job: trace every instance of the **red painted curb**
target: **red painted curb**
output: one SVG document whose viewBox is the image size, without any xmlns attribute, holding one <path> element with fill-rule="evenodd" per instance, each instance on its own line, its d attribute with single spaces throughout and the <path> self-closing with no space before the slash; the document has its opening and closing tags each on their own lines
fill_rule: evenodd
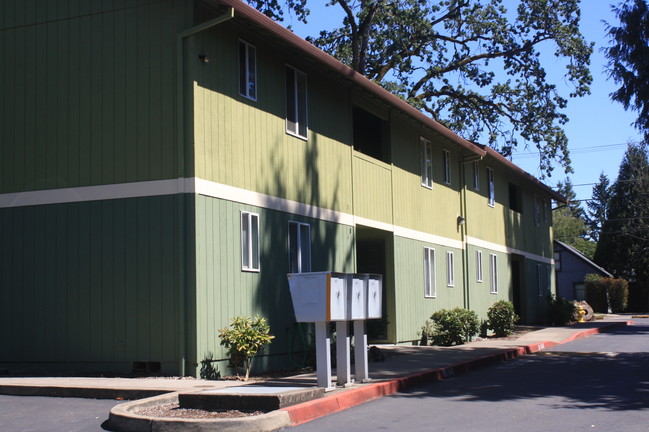
<svg viewBox="0 0 649 432">
<path fill-rule="evenodd" d="M 609 329 L 633 324 L 632 320 L 612 323 L 604 327 L 585 329 L 560 342 L 546 341 L 509 349 L 496 353 L 480 357 L 450 366 L 417 373 L 400 378 L 368 385 L 329 396 L 284 408 L 281 410 L 288 412 L 292 426 L 298 425 L 326 415 L 341 411 L 354 406 L 390 395 L 407 388 L 426 383 L 436 382 L 459 373 L 464 373 L 491 363 L 510 360 L 523 355 L 535 353 L 551 347 L 593 335 Z"/>
</svg>

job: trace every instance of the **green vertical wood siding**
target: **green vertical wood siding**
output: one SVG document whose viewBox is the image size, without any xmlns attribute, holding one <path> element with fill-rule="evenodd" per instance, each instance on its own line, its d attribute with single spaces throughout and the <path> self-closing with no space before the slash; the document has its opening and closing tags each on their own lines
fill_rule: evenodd
<svg viewBox="0 0 649 432">
<path fill-rule="evenodd" d="M 343 144 L 351 141 L 351 109 L 348 92 L 342 86 L 333 86 L 330 78 L 291 58 L 264 39 L 237 28 L 231 20 L 218 26 L 191 37 L 187 45 L 187 64 L 189 80 L 193 82 L 189 108 L 193 113 L 193 132 L 195 173 L 197 177 L 262 193 L 348 213 L 352 213 L 351 174 L 351 147 Z M 286 63 L 307 74 L 308 122 L 308 141 L 291 136 L 285 132 L 285 113 L 284 76 Z M 257 101 L 251 101 L 238 94 L 238 49 L 239 37 L 256 46 L 258 90 Z M 212 60 L 203 64 L 198 57 L 202 53 Z"/>
<path fill-rule="evenodd" d="M 0 355 L 0 362 L 69 362 L 74 369 L 76 362 L 113 364 L 112 369 L 130 371 L 132 361 L 160 361 L 167 371 L 178 373 L 179 344 L 178 325 L 178 239 L 178 196 L 159 197 L 0 209 L 0 259 L 2 274 L 0 286 L 0 336 L 4 342 Z"/>
<path fill-rule="evenodd" d="M 396 341 L 408 341 L 418 339 L 417 333 L 435 311 L 464 306 L 464 288 L 462 274 L 462 250 L 442 246 L 403 238 L 394 237 L 395 277 L 395 310 L 397 319 L 396 328 Z M 425 298 L 424 293 L 424 247 L 435 248 L 435 265 L 437 298 Z M 455 270 L 455 283 L 453 287 L 448 287 L 446 280 L 446 255 L 447 251 L 454 252 Z"/>
<path fill-rule="evenodd" d="M 0 74 L 3 96 L 0 107 L 0 193 L 174 178 L 185 175 L 177 165 L 175 137 L 175 34 L 192 24 L 184 1 L 164 1 L 100 2 L 91 8 L 89 2 L 54 1 L 42 2 L 11 0 L 3 2 L 4 14 L 0 31 Z"/>
<path fill-rule="evenodd" d="M 191 363 L 196 364 L 203 360 L 211 353 L 215 359 L 225 359 L 225 352 L 219 345 L 218 330 L 227 326 L 232 318 L 239 315 L 250 316 L 260 314 L 268 318 L 272 333 L 277 337 L 264 353 L 281 356 L 285 368 L 289 349 L 302 349 L 299 338 L 293 341 L 298 347 L 289 346 L 289 338 L 297 336 L 293 309 L 286 276 L 288 272 L 288 222 L 291 220 L 311 224 L 312 271 L 333 271 L 350 272 L 355 271 L 354 232 L 352 227 L 296 216 L 281 212 L 267 210 L 204 196 L 197 196 L 196 203 L 196 296 L 194 303 L 196 327 L 196 346 Z M 247 211 L 259 214 L 260 222 L 260 272 L 249 272 L 241 270 L 241 240 L 240 211 Z M 273 361 L 273 357 L 257 360 L 257 367 L 263 367 Z M 226 373 L 227 362 L 218 363 L 221 373 Z M 275 360 L 275 367 L 282 365 Z"/>
</svg>

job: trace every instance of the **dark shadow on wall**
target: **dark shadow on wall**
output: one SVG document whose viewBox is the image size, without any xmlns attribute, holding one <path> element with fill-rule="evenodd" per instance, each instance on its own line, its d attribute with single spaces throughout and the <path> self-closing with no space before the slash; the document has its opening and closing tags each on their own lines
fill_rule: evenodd
<svg viewBox="0 0 649 432">
<path fill-rule="evenodd" d="M 354 251 L 354 229 L 350 226 L 322 220 L 324 209 L 339 209 L 341 176 L 337 175 L 333 194 L 323 198 L 323 185 L 318 166 L 319 151 L 317 134 L 307 142 L 290 139 L 288 145 L 306 147 L 304 151 L 303 170 L 298 173 L 287 173 L 278 154 L 274 153 L 268 165 L 272 172 L 273 183 L 269 188 L 267 202 L 262 203 L 263 208 L 276 207 L 278 200 L 272 197 L 286 197 L 290 194 L 288 182 L 298 185 L 294 200 L 307 206 L 298 206 L 298 210 L 285 211 L 265 210 L 260 221 L 261 242 L 260 259 L 261 270 L 254 294 L 254 303 L 257 311 L 268 319 L 275 339 L 256 362 L 256 369 L 298 369 L 309 365 L 311 359 L 313 328 L 312 324 L 296 323 L 287 277 L 289 270 L 289 221 L 310 224 L 311 271 L 353 271 L 355 258 Z"/>
</svg>

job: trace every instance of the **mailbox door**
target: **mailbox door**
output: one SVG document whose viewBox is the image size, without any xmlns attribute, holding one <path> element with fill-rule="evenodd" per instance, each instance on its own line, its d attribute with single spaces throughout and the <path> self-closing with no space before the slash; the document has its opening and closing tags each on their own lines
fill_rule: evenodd
<svg viewBox="0 0 649 432">
<path fill-rule="evenodd" d="M 364 275 L 354 274 L 351 279 L 350 298 L 349 297 L 350 317 L 351 320 L 363 320 L 367 318 L 366 283 Z"/>
<path fill-rule="evenodd" d="M 368 309 L 367 318 L 370 319 L 377 318 L 381 318 L 382 314 L 382 275 L 369 275 L 367 280 L 368 286 L 368 294 L 367 303 Z"/>
<path fill-rule="evenodd" d="M 327 313 L 328 317 L 328 321 L 343 321 L 347 319 L 347 300 L 346 279 L 346 275 L 338 273 L 332 273 L 330 277 L 328 292 L 329 295 L 328 300 L 328 308 Z"/>
</svg>

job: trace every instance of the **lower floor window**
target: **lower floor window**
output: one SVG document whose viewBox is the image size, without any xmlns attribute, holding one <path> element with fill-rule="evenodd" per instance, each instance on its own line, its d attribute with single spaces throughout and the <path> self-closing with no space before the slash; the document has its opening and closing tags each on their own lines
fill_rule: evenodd
<svg viewBox="0 0 649 432">
<path fill-rule="evenodd" d="M 289 221 L 289 273 L 295 273 L 310 272 L 311 270 L 310 232 L 310 225 L 293 221 Z"/>
<path fill-rule="evenodd" d="M 259 249 L 259 215 L 253 213 L 242 211 L 241 214 L 241 234 L 242 270 L 251 271 L 260 271 L 260 262 L 259 258 L 260 254 Z"/>
<path fill-rule="evenodd" d="M 490 254 L 490 291 L 493 295 L 498 293 L 498 286 L 497 263 L 497 256 L 494 254 Z"/>
<path fill-rule="evenodd" d="M 424 248 L 424 277 L 425 297 L 436 298 L 435 268 L 435 250 L 430 248 Z"/>
</svg>

